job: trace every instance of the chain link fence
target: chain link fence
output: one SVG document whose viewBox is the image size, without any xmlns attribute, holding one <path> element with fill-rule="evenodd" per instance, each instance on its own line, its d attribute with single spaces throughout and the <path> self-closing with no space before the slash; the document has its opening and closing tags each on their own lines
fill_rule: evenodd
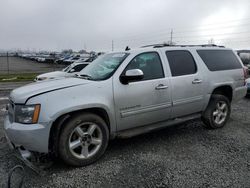
<svg viewBox="0 0 250 188">
<path fill-rule="evenodd" d="M 21 57 L 14 53 L 0 53 L 0 75 L 10 74 L 14 74 L 33 73 L 42 73 L 54 71 L 63 69 L 66 66 L 64 65 L 59 65 L 54 62 L 55 61 L 45 62 L 39 62 Z"/>
</svg>

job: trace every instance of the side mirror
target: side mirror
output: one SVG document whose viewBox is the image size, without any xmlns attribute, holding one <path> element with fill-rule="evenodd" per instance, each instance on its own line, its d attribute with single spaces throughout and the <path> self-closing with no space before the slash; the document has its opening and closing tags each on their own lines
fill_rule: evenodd
<svg viewBox="0 0 250 188">
<path fill-rule="evenodd" d="M 75 69 L 72 69 L 68 72 L 72 73 L 75 72 Z"/>
<path fill-rule="evenodd" d="M 143 71 L 139 69 L 130 69 L 132 70 L 127 70 L 125 73 L 125 75 L 121 75 L 120 79 L 121 83 L 126 84 L 130 83 L 128 82 L 138 81 L 142 80 L 144 77 Z"/>
</svg>

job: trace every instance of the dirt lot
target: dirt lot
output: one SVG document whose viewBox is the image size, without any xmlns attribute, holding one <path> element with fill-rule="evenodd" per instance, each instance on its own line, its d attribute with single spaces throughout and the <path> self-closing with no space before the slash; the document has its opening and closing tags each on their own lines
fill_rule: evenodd
<svg viewBox="0 0 250 188">
<path fill-rule="evenodd" d="M 27 60 L 22 58 L 16 57 L 9 57 L 8 61 L 7 62 L 7 57 L 0 57 L 0 74 L 7 74 L 8 72 L 8 67 L 9 67 L 9 72 L 10 74 L 19 73 L 41 73 L 48 72 L 60 69 L 61 71 L 62 67 L 62 66 L 55 65 L 51 64 L 39 63 L 35 61 Z M 8 62 L 9 62 L 9 66 L 8 66 Z"/>
<path fill-rule="evenodd" d="M 42 175 L 37 175 L 26 167 L 26 174 L 24 187 L 109 187 L 250 187 L 250 99 L 244 99 L 233 106 L 232 113 L 230 121 L 224 128 L 216 130 L 208 130 L 203 127 L 201 121 L 195 121 L 177 126 L 167 128 L 161 131 L 148 134 L 124 140 L 115 140 L 111 141 L 107 151 L 103 158 L 96 163 L 87 167 L 77 168 L 68 167 L 57 160 L 54 165 Z M 8 170 L 18 164 L 23 164 L 13 156 L 11 150 L 7 147 L 6 143 L 0 143 L 0 187 L 6 186 Z M 6 100 L 0 100 L 0 137 L 3 137 L 3 110 Z M 8 92 L 1 92 L 0 99 L 8 95 Z"/>
</svg>

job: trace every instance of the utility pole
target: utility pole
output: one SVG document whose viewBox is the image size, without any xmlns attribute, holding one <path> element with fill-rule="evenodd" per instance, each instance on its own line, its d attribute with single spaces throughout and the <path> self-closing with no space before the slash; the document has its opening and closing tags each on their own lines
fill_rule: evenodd
<svg viewBox="0 0 250 188">
<path fill-rule="evenodd" d="M 87 47 L 85 42 L 84 45 L 84 50 L 87 51 Z"/>
<path fill-rule="evenodd" d="M 171 29 L 171 34 L 170 41 L 170 45 L 174 44 L 173 43 L 173 29 Z"/>
<path fill-rule="evenodd" d="M 114 41 L 112 39 L 112 51 L 114 51 Z"/>
<path fill-rule="evenodd" d="M 208 44 L 214 44 L 214 39 L 212 37 L 208 42 Z"/>
</svg>

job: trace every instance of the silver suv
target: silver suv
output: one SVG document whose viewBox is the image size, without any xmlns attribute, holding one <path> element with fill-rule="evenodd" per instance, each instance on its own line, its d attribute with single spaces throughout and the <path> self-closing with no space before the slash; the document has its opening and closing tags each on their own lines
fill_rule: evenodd
<svg viewBox="0 0 250 188">
<path fill-rule="evenodd" d="M 245 84 L 246 72 L 240 59 L 232 50 L 223 47 L 207 46 L 174 46 L 156 45 L 128 51 L 109 53 L 100 57 L 84 69 L 75 77 L 30 84 L 12 91 L 10 95 L 8 109 L 4 124 L 6 136 L 11 145 L 16 148 L 27 156 L 31 156 L 35 153 L 47 154 L 51 156 L 58 156 L 68 164 L 76 166 L 83 166 L 94 162 L 103 155 L 107 147 L 109 140 L 118 137 L 129 137 L 179 123 L 196 118 L 201 118 L 205 126 L 212 129 L 224 127 L 230 116 L 231 103 L 245 97 L 247 89 Z"/>
</svg>

